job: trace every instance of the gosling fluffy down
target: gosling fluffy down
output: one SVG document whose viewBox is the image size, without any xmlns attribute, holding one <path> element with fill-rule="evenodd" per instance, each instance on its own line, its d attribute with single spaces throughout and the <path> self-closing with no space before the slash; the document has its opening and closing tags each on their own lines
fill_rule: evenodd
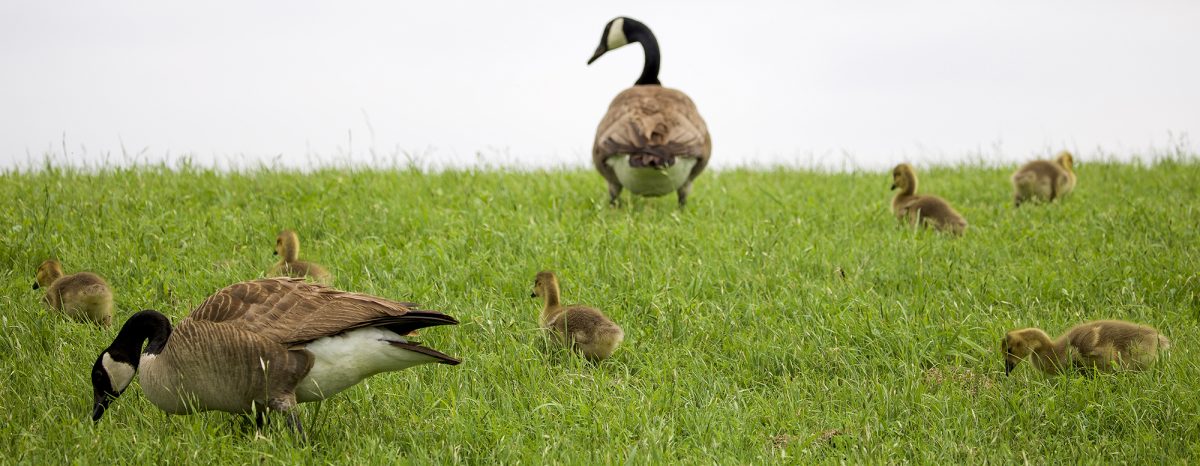
<svg viewBox="0 0 1200 466">
<path fill-rule="evenodd" d="M 955 235 L 962 235 L 967 227 L 967 222 L 963 216 L 953 209 L 948 202 L 936 196 L 930 195 L 916 195 L 917 179 L 913 167 L 905 162 L 896 166 L 892 171 L 893 181 L 892 190 L 900 189 L 893 199 L 892 204 L 893 211 L 898 220 L 908 224 L 931 225 L 940 231 L 948 232 Z"/>
<path fill-rule="evenodd" d="M 43 262 L 36 271 L 36 279 L 32 289 L 46 288 L 44 301 L 49 308 L 60 311 L 72 319 L 81 322 L 91 322 L 106 327 L 111 325 L 113 314 L 113 294 L 107 282 L 99 275 L 89 272 L 81 272 L 65 276 L 60 262 L 51 259 Z"/>
<path fill-rule="evenodd" d="M 536 277 L 531 297 L 542 297 L 545 305 L 540 317 L 540 325 L 563 344 L 578 351 L 590 360 L 599 361 L 610 357 L 623 340 L 624 334 L 622 329 L 598 309 L 579 305 L 560 306 L 558 280 L 552 271 L 541 271 Z"/>
<path fill-rule="evenodd" d="M 1011 372 L 1019 362 L 1027 358 L 1040 370 L 1051 375 L 1060 374 L 1072 369 L 1087 372 L 1097 371 L 1106 372 L 1121 370 L 1142 370 L 1151 366 L 1157 359 L 1159 352 L 1169 348 L 1170 343 L 1167 338 L 1152 327 L 1116 320 L 1099 320 L 1085 323 L 1071 328 L 1053 341 L 1046 332 L 1037 328 L 1016 329 L 1007 333 L 1000 344 L 1005 358 L 1006 374 Z"/>
<path fill-rule="evenodd" d="M 1024 203 L 1032 200 L 1051 202 L 1062 197 L 1072 191 L 1076 182 L 1076 176 L 1073 170 L 1073 155 L 1067 151 L 1061 151 L 1055 161 L 1039 160 L 1032 161 L 1022 166 L 1013 174 L 1011 179 L 1014 191 L 1014 205 L 1018 207 Z"/>
<path fill-rule="evenodd" d="M 326 269 L 316 263 L 298 260 L 300 246 L 297 234 L 291 230 L 282 230 L 277 237 L 274 254 L 281 257 L 281 261 L 275 264 L 268 272 L 268 276 L 274 277 L 281 276 L 296 278 L 310 278 L 320 283 L 328 285 L 332 283 L 332 277 Z"/>
</svg>

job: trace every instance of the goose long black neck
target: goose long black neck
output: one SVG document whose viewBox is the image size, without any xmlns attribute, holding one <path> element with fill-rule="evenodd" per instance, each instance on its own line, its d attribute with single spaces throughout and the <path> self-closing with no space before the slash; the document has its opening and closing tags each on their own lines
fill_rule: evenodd
<svg viewBox="0 0 1200 466">
<path fill-rule="evenodd" d="M 635 85 L 661 85 L 658 76 L 660 68 L 660 52 L 658 43 L 655 36 L 648 27 L 641 23 L 631 19 L 626 19 L 625 26 L 627 37 L 630 42 L 636 42 L 641 43 L 644 51 L 645 59 L 643 71 Z"/>
<path fill-rule="evenodd" d="M 170 321 L 162 314 L 153 310 L 144 310 L 133 315 L 125 323 L 109 348 L 109 353 L 118 353 L 136 367 L 141 353 L 156 355 L 162 351 L 169 339 L 172 332 Z M 149 341 L 144 348 L 142 347 L 143 343 Z"/>
</svg>

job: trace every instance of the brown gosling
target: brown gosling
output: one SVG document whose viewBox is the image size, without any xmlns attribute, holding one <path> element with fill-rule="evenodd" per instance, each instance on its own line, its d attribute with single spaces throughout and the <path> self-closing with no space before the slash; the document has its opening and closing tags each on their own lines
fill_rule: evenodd
<svg viewBox="0 0 1200 466">
<path fill-rule="evenodd" d="M 1087 373 L 1093 371 L 1112 372 L 1118 370 L 1144 370 L 1155 362 L 1159 352 L 1170 348 L 1169 340 L 1155 329 L 1147 326 L 1116 320 L 1099 320 L 1085 323 L 1071 328 L 1053 341 L 1043 330 L 1034 327 L 1009 331 L 1002 341 L 1006 374 L 1010 373 L 1020 361 L 1028 358 L 1035 367 L 1049 375 L 1061 374 L 1071 369 L 1081 370 Z"/>
<path fill-rule="evenodd" d="M 622 329 L 598 309 L 579 305 L 560 305 L 559 285 L 555 274 L 550 271 L 541 271 L 536 277 L 531 297 L 543 297 L 545 306 L 540 316 L 540 325 L 555 336 L 563 344 L 578 351 L 590 360 L 599 361 L 610 357 L 623 340 L 624 334 Z"/>
<path fill-rule="evenodd" d="M 295 278 L 311 278 L 317 282 L 324 284 L 332 284 L 332 278 L 329 272 L 321 266 L 315 263 L 299 260 L 299 243 L 298 236 L 293 230 L 282 230 L 277 237 L 274 255 L 281 256 L 282 260 L 274 265 L 267 274 L 272 277 L 283 276 Z"/>
<path fill-rule="evenodd" d="M 1071 192 L 1076 182 L 1076 176 L 1073 170 L 1073 155 L 1067 151 L 1061 151 L 1055 161 L 1037 160 L 1027 163 L 1014 172 L 1011 179 L 1014 190 L 1014 206 L 1018 207 L 1023 203 L 1033 200 L 1051 202 Z"/>
<path fill-rule="evenodd" d="M 43 262 L 36 271 L 36 280 L 32 287 L 35 291 L 40 288 L 46 288 L 44 300 L 49 308 L 63 312 L 71 319 L 83 322 L 92 322 L 105 327 L 111 325 L 113 314 L 113 297 L 111 289 L 104 279 L 98 275 L 90 272 L 81 272 L 65 276 L 61 264 L 56 260 L 51 259 Z"/>
<path fill-rule="evenodd" d="M 917 178 L 911 165 L 903 163 L 896 166 L 892 171 L 893 181 L 892 190 L 899 188 L 900 192 L 893 198 L 892 208 L 898 220 L 903 223 L 924 225 L 931 224 L 940 231 L 948 232 L 957 235 L 962 235 L 967 227 L 967 221 L 944 200 L 936 196 L 930 195 L 916 195 L 917 185 Z"/>
</svg>

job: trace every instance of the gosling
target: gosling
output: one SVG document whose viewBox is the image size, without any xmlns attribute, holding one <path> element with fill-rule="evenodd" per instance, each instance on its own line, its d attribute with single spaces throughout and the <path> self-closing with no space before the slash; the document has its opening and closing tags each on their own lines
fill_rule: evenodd
<svg viewBox="0 0 1200 466">
<path fill-rule="evenodd" d="M 560 306 L 559 284 L 555 275 L 552 271 L 542 271 L 536 276 L 531 297 L 543 297 L 545 306 L 540 316 L 540 325 L 563 344 L 578 351 L 591 361 L 600 361 L 610 357 L 623 340 L 624 334 L 622 329 L 598 309 L 579 305 Z"/>
<path fill-rule="evenodd" d="M 113 314 L 113 296 L 110 287 L 102 277 L 90 272 L 81 272 L 65 276 L 60 262 L 50 259 L 41 263 L 36 272 L 36 280 L 31 288 L 35 289 L 46 288 L 44 301 L 49 308 L 63 312 L 71 319 L 82 322 L 91 322 L 104 327 L 111 325 Z"/>
<path fill-rule="evenodd" d="M 1053 341 L 1043 330 L 1036 328 L 1019 329 L 1008 332 L 1002 341 L 1006 374 L 1010 374 L 1020 361 L 1029 358 L 1034 366 L 1049 375 L 1057 375 L 1073 369 L 1088 373 L 1096 371 L 1109 372 L 1120 370 L 1144 370 L 1155 362 L 1159 352 L 1170 348 L 1169 340 L 1155 329 L 1147 326 L 1116 320 L 1098 320 L 1075 326 Z"/>
<path fill-rule="evenodd" d="M 1018 208 L 1022 204 L 1031 200 L 1051 202 L 1071 192 L 1076 182 L 1076 176 L 1073 170 L 1073 155 L 1067 151 L 1061 151 L 1055 161 L 1039 160 L 1032 161 L 1019 168 L 1011 177 L 1014 191 L 1014 206 Z"/>
<path fill-rule="evenodd" d="M 899 188 L 900 192 L 893 198 L 892 209 L 898 220 L 903 223 L 926 225 L 932 224 L 937 230 L 961 236 L 967 228 L 967 221 L 944 200 L 936 196 L 930 195 L 916 195 L 917 185 L 917 178 L 911 165 L 903 163 L 896 166 L 892 171 L 893 181 L 892 190 Z"/>
<path fill-rule="evenodd" d="M 322 284 L 332 284 L 331 274 L 321 266 L 315 263 L 299 260 L 299 243 L 298 236 L 293 230 L 282 230 L 277 237 L 274 255 L 282 256 L 282 260 L 274 265 L 267 274 L 271 277 L 284 276 L 295 278 L 310 278 Z"/>
</svg>

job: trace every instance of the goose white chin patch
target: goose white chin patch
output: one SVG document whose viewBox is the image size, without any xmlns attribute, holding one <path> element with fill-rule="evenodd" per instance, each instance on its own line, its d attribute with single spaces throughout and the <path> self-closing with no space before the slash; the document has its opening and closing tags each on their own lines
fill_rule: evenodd
<svg viewBox="0 0 1200 466">
<path fill-rule="evenodd" d="M 624 18 L 618 18 L 611 23 L 608 32 L 606 46 L 608 50 L 616 49 L 629 43 L 623 31 L 623 26 Z"/>
<path fill-rule="evenodd" d="M 110 383 L 113 389 L 118 392 L 122 391 L 128 386 L 132 379 L 135 371 L 134 367 L 130 364 L 116 361 L 106 351 L 102 358 L 102 364 L 109 378 Z"/>
</svg>

